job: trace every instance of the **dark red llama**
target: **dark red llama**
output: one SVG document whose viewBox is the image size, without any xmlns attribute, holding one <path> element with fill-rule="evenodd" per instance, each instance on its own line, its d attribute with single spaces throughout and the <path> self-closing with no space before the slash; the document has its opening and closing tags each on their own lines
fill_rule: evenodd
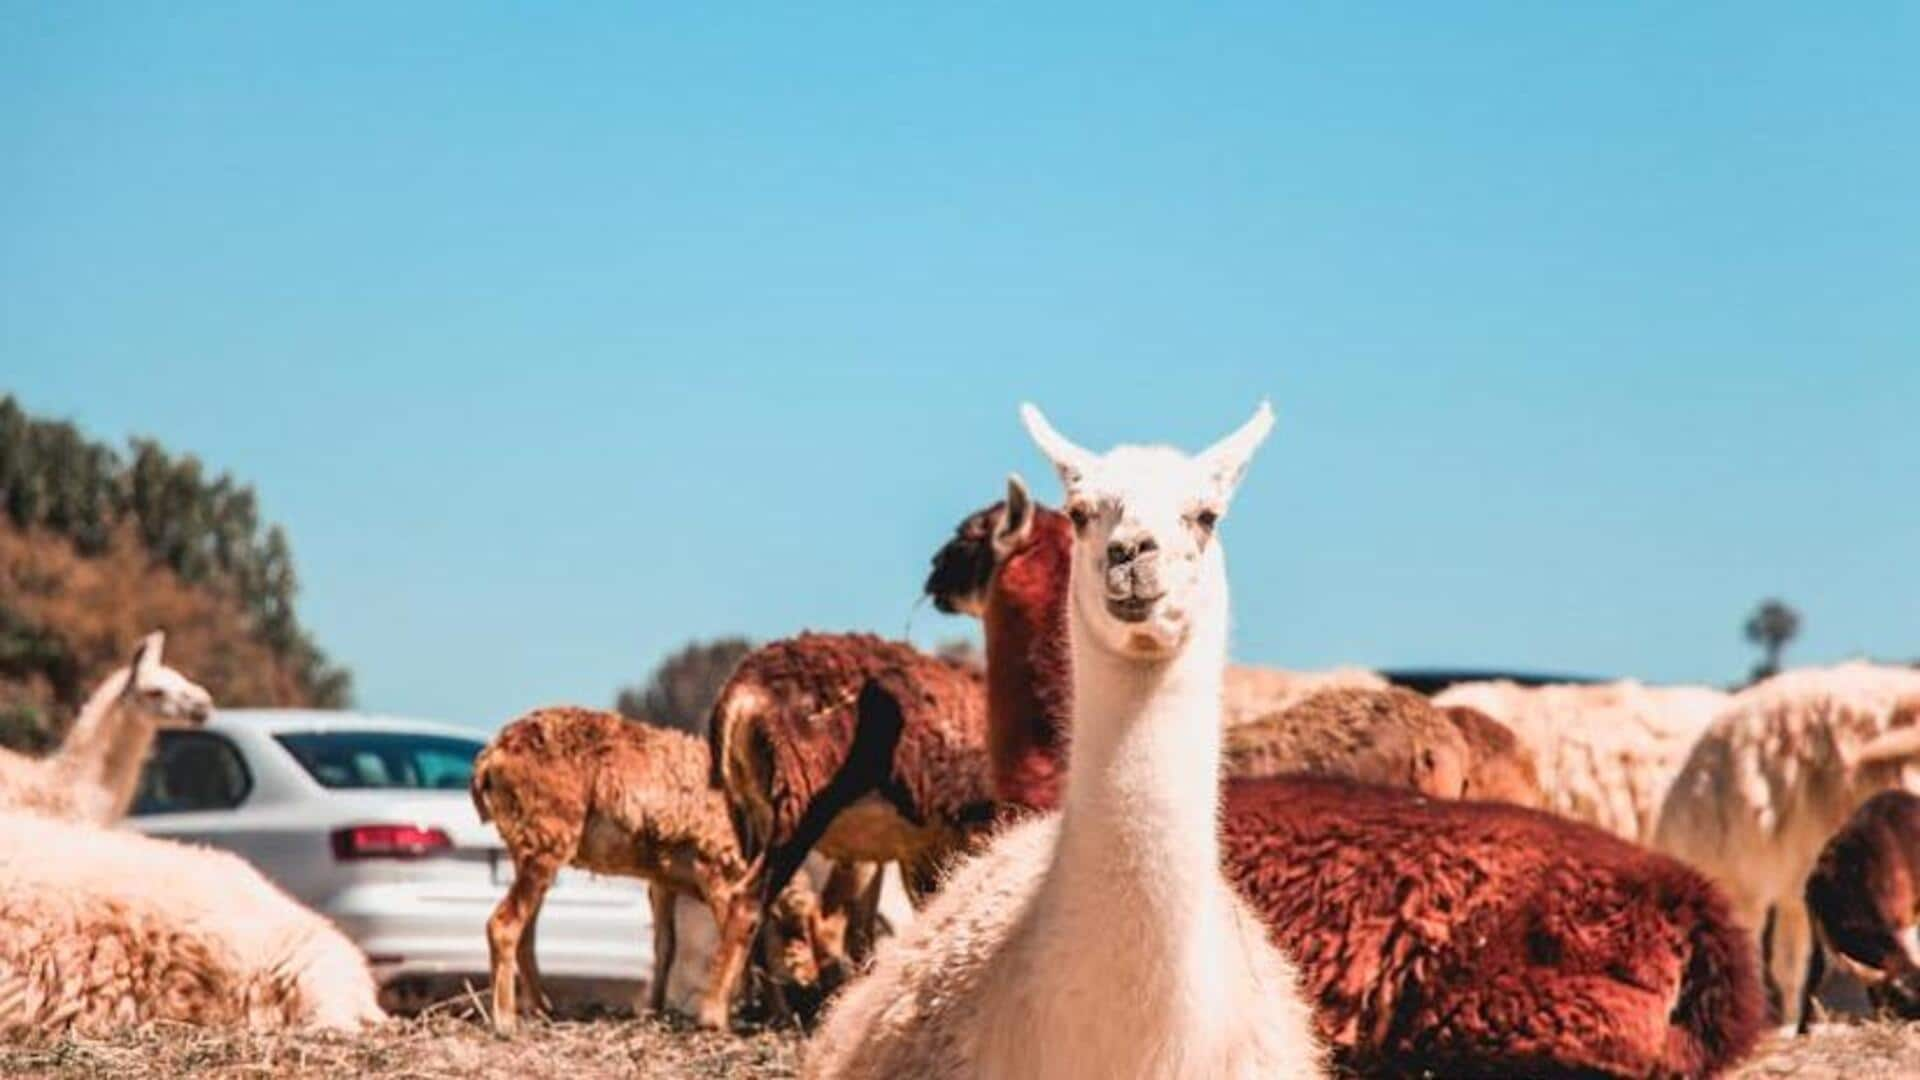
<svg viewBox="0 0 1920 1080">
<path fill-rule="evenodd" d="M 1019 477 L 1009 477 L 1008 498 L 963 520 L 952 540 L 937 553 L 925 588 L 941 612 L 979 615 L 984 619 L 989 718 L 988 743 L 996 799 L 1028 811 L 1058 806 L 1065 761 L 1065 734 L 1071 699 L 1065 614 L 1059 586 L 1068 573 L 1072 527 L 1066 515 L 1032 501 Z"/>
</svg>

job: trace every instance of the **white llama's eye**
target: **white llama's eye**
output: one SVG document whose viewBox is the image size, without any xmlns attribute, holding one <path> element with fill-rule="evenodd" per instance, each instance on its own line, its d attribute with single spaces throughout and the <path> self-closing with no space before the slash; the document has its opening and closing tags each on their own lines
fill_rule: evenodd
<svg viewBox="0 0 1920 1080">
<path fill-rule="evenodd" d="M 1069 519 L 1076 530 L 1084 530 L 1091 519 L 1091 513 L 1084 503 L 1075 502 L 1069 505 L 1067 512 Z"/>
<path fill-rule="evenodd" d="M 1217 525 L 1219 518 L 1218 512 L 1210 508 L 1205 508 L 1194 513 L 1190 519 L 1196 528 L 1206 534 L 1211 534 Z"/>
</svg>

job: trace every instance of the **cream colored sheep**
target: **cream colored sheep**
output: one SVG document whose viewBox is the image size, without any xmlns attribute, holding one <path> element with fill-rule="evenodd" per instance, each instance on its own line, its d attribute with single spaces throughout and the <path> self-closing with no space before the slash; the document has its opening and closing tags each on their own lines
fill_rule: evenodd
<svg viewBox="0 0 1920 1080">
<path fill-rule="evenodd" d="M 165 635 L 157 631 L 143 639 L 130 665 L 108 676 L 81 709 L 61 746 L 48 757 L 36 759 L 0 748 L 0 809 L 22 810 L 53 817 L 104 824 L 121 819 L 133 801 L 140 773 L 158 727 L 199 725 L 213 707 L 207 691 L 161 663 Z"/>
<path fill-rule="evenodd" d="M 72 1033 L 93 1035 L 157 1020 L 259 1029 L 302 1027 L 352 1029 L 383 1019 L 372 978 L 361 952 L 324 918 L 298 904 L 235 855 L 133 834 L 8 811 L 0 814 L 0 1038 L 18 1040 Z"/>
<path fill-rule="evenodd" d="M 1729 700 L 1723 692 L 1699 686 L 1651 687 L 1632 681 L 1587 685 L 1569 684 L 1529 687 L 1499 681 L 1459 684 L 1434 697 L 1436 706 L 1475 708 L 1505 725 L 1532 752 L 1547 809 L 1603 828 L 1628 840 L 1649 842 L 1668 786 L 1697 738 Z"/>
<path fill-rule="evenodd" d="M 1714 876 L 1728 892 L 1737 919 L 1756 933 L 1774 908 L 1769 969 L 1782 998 L 1783 1023 L 1796 1025 L 1810 940 L 1804 885 L 1823 845 L 1871 794 L 1901 785 L 1920 748 L 1914 725 L 1920 714 L 1920 670 L 1857 663 L 1790 671 L 1740 692 L 1700 737 L 1666 793 L 1653 844 Z"/>
</svg>

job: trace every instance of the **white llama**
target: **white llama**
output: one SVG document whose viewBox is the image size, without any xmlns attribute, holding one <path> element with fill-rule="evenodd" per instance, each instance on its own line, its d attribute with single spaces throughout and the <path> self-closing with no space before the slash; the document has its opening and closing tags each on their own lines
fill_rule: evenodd
<svg viewBox="0 0 1920 1080">
<path fill-rule="evenodd" d="M 110 828 L 0 811 L 0 1042 L 72 1035 L 97 1036 L 155 1021 L 262 1030 L 301 1027 L 353 1029 L 382 1020 L 375 983 L 360 950 L 331 922 L 292 899 L 245 861 L 230 853 Z"/>
<path fill-rule="evenodd" d="M 162 663 L 165 634 L 157 630 L 142 640 L 130 665 L 109 675 L 83 706 L 60 748 L 47 757 L 38 759 L 0 749 L 0 808 L 95 824 L 107 824 L 123 818 L 133 800 L 138 779 L 158 726 L 200 725 L 213 709 L 209 692 Z"/>
<path fill-rule="evenodd" d="M 1215 529 L 1252 453 L 1272 426 L 1264 403 L 1250 423 L 1192 459 L 1170 448 L 1124 446 L 1097 456 L 1062 438 L 1031 405 L 1022 408 L 1027 428 L 1062 476 L 1075 532 L 1069 615 L 1074 694 L 1072 767 L 1061 813 L 1016 826 L 980 857 L 961 866 L 910 930 L 881 952 L 872 973 L 847 989 L 808 1050 L 805 1074 L 816 1078 L 961 1077 L 1307 1077 L 1321 1074 L 1323 1057 L 1292 969 L 1221 874 L 1218 829 L 1222 686 L 1228 626 L 1226 569 Z"/>
</svg>

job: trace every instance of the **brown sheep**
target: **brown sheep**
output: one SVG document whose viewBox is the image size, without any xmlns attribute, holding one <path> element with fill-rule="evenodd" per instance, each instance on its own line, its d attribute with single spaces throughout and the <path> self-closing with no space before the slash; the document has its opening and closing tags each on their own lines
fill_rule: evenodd
<svg viewBox="0 0 1920 1080">
<path fill-rule="evenodd" d="M 534 710 L 504 727 L 476 760 L 470 788 L 477 812 L 499 830 L 513 861 L 515 880 L 488 922 L 495 1026 L 504 1033 L 516 1027 L 521 1003 L 515 991 L 524 987 L 527 1005 L 544 1001 L 535 959 L 535 927 L 542 900 L 562 867 L 643 878 L 648 882 L 655 944 L 648 1008 L 662 1011 L 676 946 L 673 906 L 678 895 L 687 894 L 707 906 L 722 927 L 746 870 L 721 795 L 708 786 L 707 746 L 693 736 L 588 708 L 556 707 Z M 776 977 L 805 985 L 814 981 L 820 915 L 812 892 L 796 881 L 777 907 L 782 946 L 774 956 Z M 724 1028 L 739 972 L 722 969 L 717 958 L 697 1010 L 697 1021 L 707 1028 Z"/>
<path fill-rule="evenodd" d="M 1812 997 L 1822 978 L 1826 955 L 1865 984 L 1875 1009 L 1907 1019 L 1920 1019 L 1920 796 L 1903 790 L 1888 790 L 1869 798 L 1825 845 L 1804 890 L 1815 942 L 1804 987 L 1799 1029 L 1804 1033 L 1810 1020 Z"/>
<path fill-rule="evenodd" d="M 713 785 L 723 791 L 749 868 L 722 932 L 715 967 L 737 973 L 760 926 L 763 899 L 783 888 L 812 849 L 839 863 L 900 863 L 911 899 L 920 902 L 948 860 L 986 835 L 996 816 L 987 761 L 984 683 L 979 670 L 870 635 L 805 633 L 758 648 L 742 660 L 714 703 L 709 730 Z M 825 973 L 830 983 L 845 973 L 837 967 Z"/>
<path fill-rule="evenodd" d="M 1255 778 L 1297 773 L 1340 777 L 1401 787 L 1439 798 L 1462 798 L 1470 764 L 1468 746 L 1458 727 L 1423 697 L 1408 690 L 1332 689 L 1317 691 L 1289 707 L 1246 724 L 1230 727 L 1225 731 L 1225 771 L 1230 778 Z"/>
</svg>

